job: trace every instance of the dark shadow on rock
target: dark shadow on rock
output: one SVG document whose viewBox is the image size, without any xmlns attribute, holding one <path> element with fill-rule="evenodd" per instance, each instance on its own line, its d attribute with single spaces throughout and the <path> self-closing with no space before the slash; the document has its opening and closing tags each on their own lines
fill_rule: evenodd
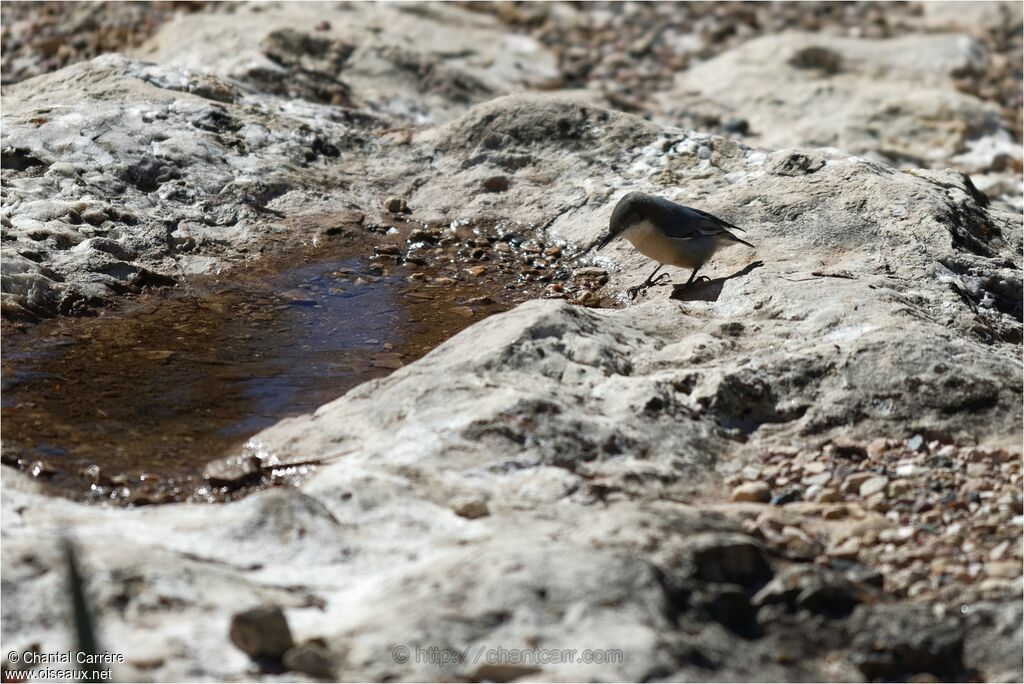
<svg viewBox="0 0 1024 684">
<path fill-rule="evenodd" d="M 755 269 L 765 265 L 762 261 L 756 260 L 739 271 L 724 277 L 702 281 L 698 279 L 688 287 L 679 284 L 674 288 L 670 298 L 682 301 L 701 301 L 716 302 L 720 296 L 726 281 L 749 274 Z"/>
</svg>

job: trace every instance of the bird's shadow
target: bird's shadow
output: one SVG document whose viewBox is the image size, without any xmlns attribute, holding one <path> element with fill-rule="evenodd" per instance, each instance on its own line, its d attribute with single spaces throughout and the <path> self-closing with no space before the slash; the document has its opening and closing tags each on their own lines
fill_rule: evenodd
<svg viewBox="0 0 1024 684">
<path fill-rule="evenodd" d="M 723 277 L 702 281 L 695 281 L 688 287 L 681 285 L 675 286 L 669 298 L 681 301 L 699 301 L 716 302 L 720 296 L 725 282 L 731 279 L 749 274 L 755 269 L 764 266 L 763 261 L 758 260 L 749 264 L 739 271 Z"/>
</svg>

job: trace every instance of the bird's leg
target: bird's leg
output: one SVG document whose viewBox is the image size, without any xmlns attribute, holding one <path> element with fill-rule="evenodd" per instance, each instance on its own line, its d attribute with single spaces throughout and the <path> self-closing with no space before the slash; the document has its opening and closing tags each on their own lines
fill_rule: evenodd
<svg viewBox="0 0 1024 684">
<path fill-rule="evenodd" d="M 690 286 L 694 280 L 700 268 L 699 266 L 693 270 L 689 278 L 683 286 L 678 290 L 681 291 L 686 290 Z"/>
<path fill-rule="evenodd" d="M 669 275 L 668 273 L 664 274 L 656 280 L 653 280 L 654 277 L 663 266 L 664 265 L 659 263 L 655 270 L 651 274 L 643 284 L 627 289 L 627 294 L 630 299 L 634 299 L 639 292 L 645 292 L 647 288 L 656 284 L 661 278 Z"/>
</svg>

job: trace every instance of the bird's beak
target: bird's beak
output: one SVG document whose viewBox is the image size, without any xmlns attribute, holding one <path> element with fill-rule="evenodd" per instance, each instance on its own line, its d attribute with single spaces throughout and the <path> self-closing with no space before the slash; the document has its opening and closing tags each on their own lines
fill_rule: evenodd
<svg viewBox="0 0 1024 684">
<path fill-rule="evenodd" d="M 618 236 L 609 232 L 600 242 L 597 247 L 598 252 Z"/>
</svg>

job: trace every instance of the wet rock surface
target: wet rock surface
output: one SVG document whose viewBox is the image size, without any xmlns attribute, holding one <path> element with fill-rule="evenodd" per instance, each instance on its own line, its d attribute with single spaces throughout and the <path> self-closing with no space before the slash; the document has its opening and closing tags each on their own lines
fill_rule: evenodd
<svg viewBox="0 0 1024 684">
<path fill-rule="evenodd" d="M 717 134 L 675 128 L 601 106 L 601 93 L 517 93 L 564 59 L 534 42 L 516 44 L 534 58 L 517 71 L 496 57 L 500 24 L 454 7 L 357 6 L 335 10 L 355 27 L 458 26 L 455 54 L 417 37 L 401 55 L 345 35 L 345 21 L 296 8 L 240 6 L 209 21 L 231 39 L 202 49 L 183 18 L 142 48 L 160 65 L 109 55 L 4 89 L 4 310 L 29 331 L 127 298 L 144 301 L 173 278 L 175 292 L 229 262 L 272 258 L 303 242 L 348 241 L 409 286 L 468 291 L 454 316 L 468 326 L 413 363 L 381 355 L 384 373 L 318 408 L 258 430 L 249 443 L 261 462 L 285 469 L 319 462 L 314 476 L 221 505 L 176 504 L 123 510 L 46 496 L 42 484 L 57 474 L 43 457 L 3 473 L 4 642 L 14 649 L 67 650 L 60 537 L 71 529 L 80 543 L 83 574 L 106 640 L 127 654 L 117 676 L 163 680 L 277 677 L 230 643 L 232 616 L 252 606 L 278 606 L 292 637 L 271 649 L 293 671 L 366 680 L 538 679 L 553 680 L 1012 680 L 1020 678 L 1021 218 L 957 170 L 905 169 L 838 150 L 782 143 L 762 150 Z M 604 231 L 613 203 L 628 190 L 651 192 L 706 210 L 746 228 L 755 252 L 723 251 L 693 288 L 655 287 L 631 304 L 622 293 L 648 275 L 650 263 L 621 243 L 583 254 Z M 799 45 L 788 68 L 840 79 L 856 60 L 838 47 Z M 276 294 L 284 311 L 309 311 L 317 296 L 291 286 Z M 559 652 L 558 662 L 512 663 L 498 651 Z M 117 474 L 94 463 L 80 476 L 104 488 Z M 532 301 L 483 319 L 519 294 Z M 729 128 L 763 134 L 746 116 Z M 354 289 L 370 282 L 354 271 L 344 275 Z"/>
</svg>

